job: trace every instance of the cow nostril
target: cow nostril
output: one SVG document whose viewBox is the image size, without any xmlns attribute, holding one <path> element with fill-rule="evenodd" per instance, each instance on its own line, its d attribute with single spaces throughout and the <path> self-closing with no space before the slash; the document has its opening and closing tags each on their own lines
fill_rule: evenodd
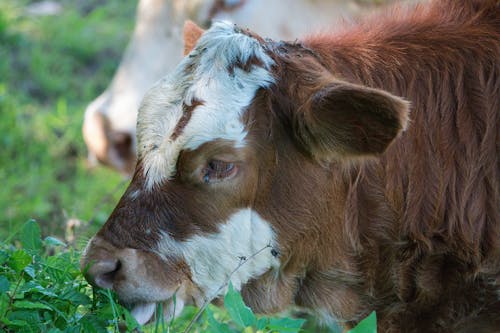
<svg viewBox="0 0 500 333">
<path fill-rule="evenodd" d="M 116 276 L 119 271 L 121 267 L 121 262 L 117 259 L 113 260 L 104 260 L 97 263 L 92 267 L 90 274 L 93 278 L 93 282 L 99 287 L 107 289 L 112 289 Z"/>
</svg>

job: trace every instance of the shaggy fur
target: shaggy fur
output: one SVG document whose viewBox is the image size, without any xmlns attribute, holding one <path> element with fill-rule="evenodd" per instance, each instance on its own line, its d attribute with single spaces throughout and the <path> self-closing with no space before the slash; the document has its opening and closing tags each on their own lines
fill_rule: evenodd
<svg viewBox="0 0 500 333">
<path fill-rule="evenodd" d="M 299 44 L 278 43 L 270 47 L 279 66 L 273 102 L 275 133 L 284 132 L 290 138 L 297 107 L 314 88 L 305 79 L 311 76 L 333 76 L 352 83 L 385 90 L 411 102 L 409 129 L 377 160 L 330 165 L 331 170 L 344 170 L 344 177 L 335 175 L 326 187 L 322 184 L 320 171 L 305 180 L 322 193 L 325 201 L 332 202 L 327 225 L 316 222 L 323 207 L 304 208 L 302 220 L 314 224 L 307 227 L 336 233 L 342 230 L 343 240 L 325 240 L 336 236 L 321 235 L 320 242 L 315 238 L 301 242 L 292 252 L 301 253 L 300 266 L 309 266 L 318 260 L 320 269 L 297 270 L 293 274 L 300 276 L 287 300 L 335 314 L 339 318 L 355 321 L 372 310 L 377 310 L 381 332 L 492 332 L 500 330 L 500 303 L 498 299 L 500 264 L 499 170 L 500 76 L 500 6 L 498 1 L 433 1 L 432 6 L 420 5 L 407 11 L 399 8 L 333 35 L 327 34 L 312 37 Z M 296 214 L 302 206 L 294 201 L 292 211 Z M 345 267 L 333 264 L 327 252 Z M 287 222 L 287 229 L 300 228 Z M 302 189 L 303 196 L 313 195 Z M 301 179 L 294 173 L 292 179 Z"/>
</svg>

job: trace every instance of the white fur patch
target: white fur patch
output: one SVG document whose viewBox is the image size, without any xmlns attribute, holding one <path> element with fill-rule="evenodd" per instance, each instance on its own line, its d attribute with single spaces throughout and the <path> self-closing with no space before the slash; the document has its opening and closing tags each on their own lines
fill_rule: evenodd
<svg viewBox="0 0 500 333">
<path fill-rule="evenodd" d="M 157 246 L 157 253 L 166 260 L 170 257 L 184 259 L 190 268 L 192 279 L 203 292 L 206 298 L 210 299 L 225 293 L 225 289 L 219 290 L 229 279 L 238 291 L 242 286 L 252 278 L 258 277 L 270 269 L 279 267 L 279 260 L 271 254 L 271 248 L 266 248 L 244 263 L 235 271 L 243 258 L 249 258 L 260 250 L 269 245 L 274 246 L 274 234 L 269 223 L 262 219 L 257 213 L 250 209 L 242 209 L 231 216 L 227 222 L 220 224 L 218 233 L 206 235 L 197 235 L 186 241 L 180 242 L 175 241 L 168 235 L 164 234 Z"/>
<path fill-rule="evenodd" d="M 269 86 L 274 81 L 270 71 L 273 61 L 266 53 L 259 41 L 242 33 L 233 25 L 227 22 L 218 22 L 204 33 L 193 50 L 180 64 L 171 75 L 158 82 L 146 95 L 140 107 L 137 126 L 138 144 L 138 155 L 142 160 L 147 188 L 173 176 L 178 156 L 182 149 L 195 149 L 204 143 L 217 139 L 225 139 L 234 141 L 236 146 L 243 146 L 246 134 L 245 127 L 241 120 L 242 113 L 251 103 L 258 88 Z M 183 104 L 190 106 L 195 100 L 204 103 L 196 107 L 181 134 L 174 140 L 170 139 L 183 114 Z M 236 65 L 245 64 L 252 59 L 257 59 L 263 66 L 253 65 L 247 72 Z"/>
</svg>

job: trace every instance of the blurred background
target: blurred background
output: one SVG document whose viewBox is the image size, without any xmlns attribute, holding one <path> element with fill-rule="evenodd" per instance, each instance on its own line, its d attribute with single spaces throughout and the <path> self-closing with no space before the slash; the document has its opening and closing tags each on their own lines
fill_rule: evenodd
<svg viewBox="0 0 500 333">
<path fill-rule="evenodd" d="M 175 66 L 182 56 L 182 26 L 185 19 L 191 19 L 206 29 L 214 19 L 228 19 L 251 28 L 264 36 L 292 39 L 314 29 L 329 28 L 376 9 L 388 2 L 378 0 L 265 0 L 214 0 L 149 0 L 133 1 L 111 0 L 63 0 L 55 1 L 1 0 L 0 5 L 0 238 L 4 239 L 30 218 L 37 220 L 42 228 L 42 234 L 54 236 L 79 247 L 104 223 L 126 186 L 135 161 L 135 115 L 140 99 L 149 86 Z"/>
<path fill-rule="evenodd" d="M 133 1 L 119 1 L 81 0 L 38 3 L 21 0 L 1 0 L 0 5 L 0 236 L 2 240 L 30 218 L 36 219 L 42 227 L 43 234 L 66 238 L 66 230 L 81 223 L 102 224 L 125 187 L 122 175 L 108 168 L 101 167 L 89 168 L 86 149 L 82 136 L 83 115 L 86 105 L 105 89 L 118 65 L 134 24 L 134 16 L 137 3 Z"/>
</svg>

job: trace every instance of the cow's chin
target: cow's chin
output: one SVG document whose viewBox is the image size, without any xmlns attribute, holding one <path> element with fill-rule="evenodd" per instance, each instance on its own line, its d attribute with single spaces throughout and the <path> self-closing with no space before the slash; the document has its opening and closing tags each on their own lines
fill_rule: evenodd
<svg viewBox="0 0 500 333">
<path fill-rule="evenodd" d="M 162 317 L 165 322 L 168 322 L 179 315 L 183 310 L 185 305 L 189 305 L 194 304 L 198 306 L 202 306 L 204 299 L 198 291 L 197 288 L 193 288 L 190 283 L 184 283 L 170 292 L 162 292 L 164 298 L 165 294 L 170 294 L 167 298 L 161 300 L 156 298 L 145 297 L 142 299 L 139 297 L 129 298 L 131 297 L 120 297 L 120 293 L 117 294 L 120 300 L 129 310 L 132 315 L 140 325 L 143 325 L 154 322 Z"/>
</svg>

